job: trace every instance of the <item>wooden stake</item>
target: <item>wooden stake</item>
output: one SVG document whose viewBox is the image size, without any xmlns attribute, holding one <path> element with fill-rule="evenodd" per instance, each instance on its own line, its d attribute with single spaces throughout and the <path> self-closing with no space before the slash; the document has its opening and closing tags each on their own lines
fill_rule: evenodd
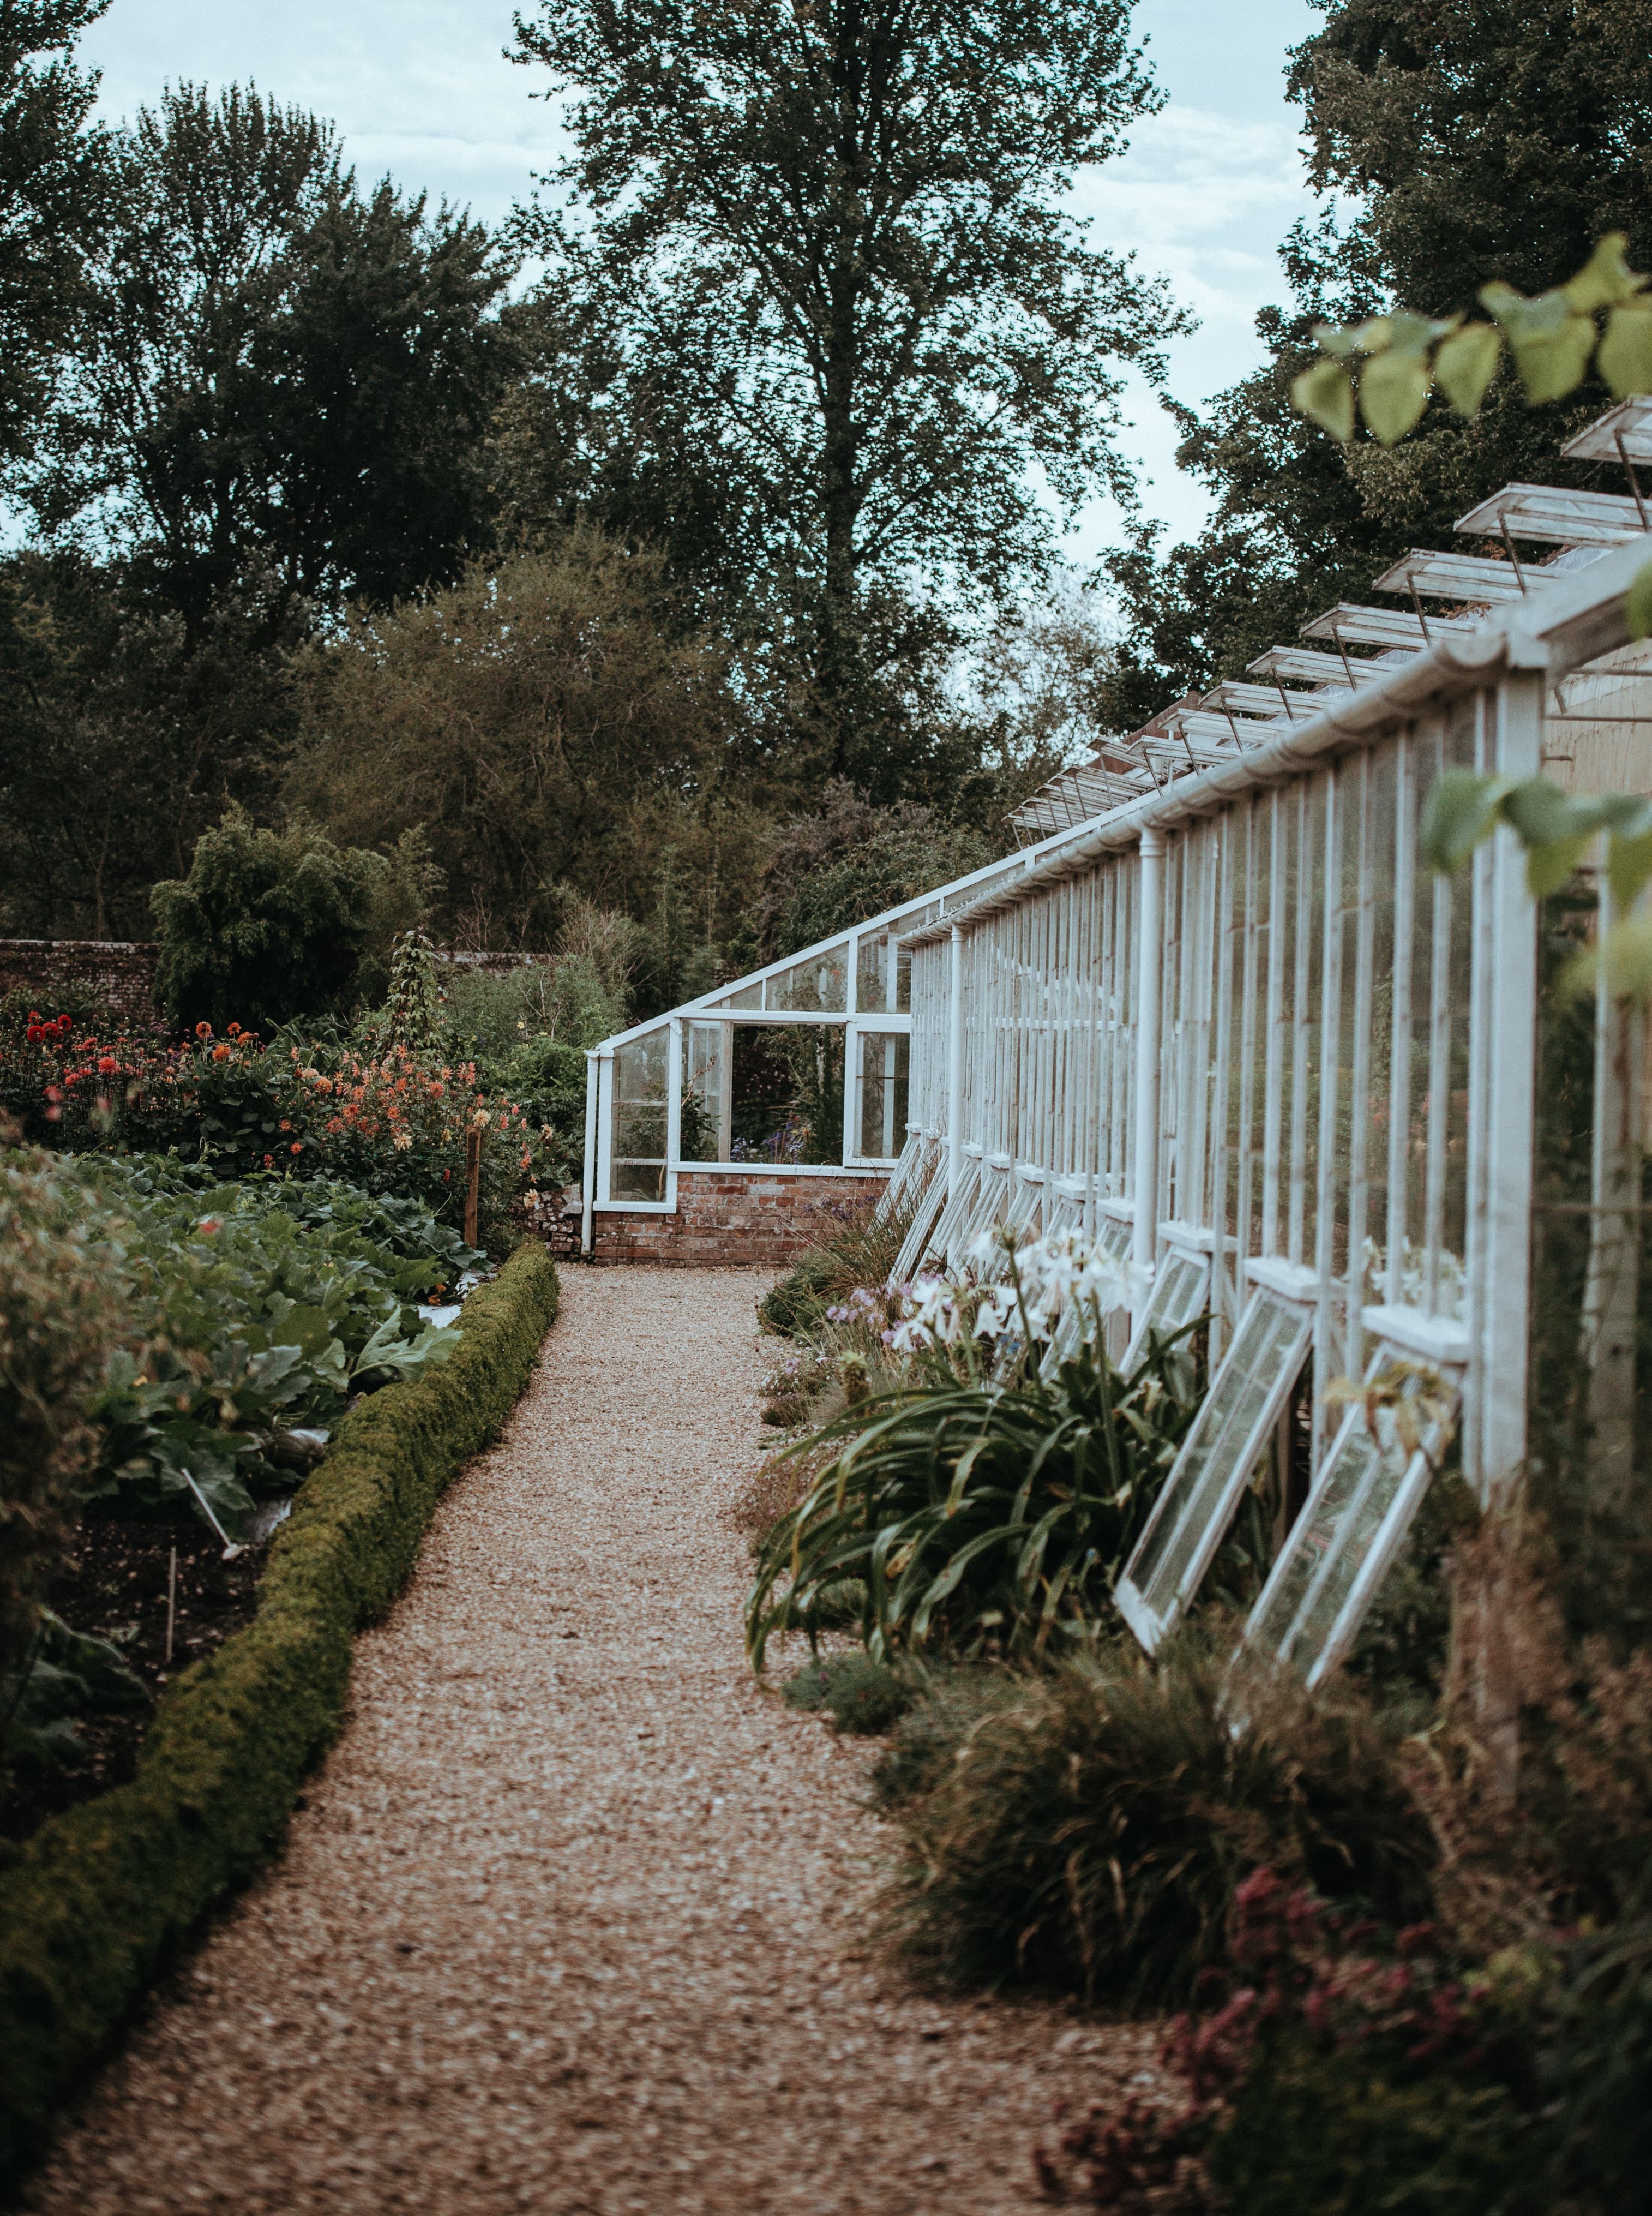
<svg viewBox="0 0 1652 2216">
<path fill-rule="evenodd" d="M 480 1168 L 482 1130 L 473 1123 L 466 1131 L 467 1188 L 463 1234 L 466 1243 L 474 1248 L 477 1243 Z"/>
<path fill-rule="evenodd" d="M 165 1663 L 169 1667 L 173 1657 L 175 1640 L 177 1557 L 176 1546 L 173 1544 L 169 1551 L 165 1652 Z"/>
</svg>

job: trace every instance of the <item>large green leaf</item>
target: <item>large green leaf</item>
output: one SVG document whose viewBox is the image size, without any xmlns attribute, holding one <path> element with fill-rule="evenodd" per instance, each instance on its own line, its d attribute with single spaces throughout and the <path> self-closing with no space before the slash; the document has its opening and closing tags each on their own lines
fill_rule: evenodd
<svg viewBox="0 0 1652 2216">
<path fill-rule="evenodd" d="M 1495 325 L 1476 322 L 1463 325 L 1443 340 L 1434 357 L 1434 378 L 1458 414 L 1468 419 L 1477 415 L 1501 357 L 1502 337 Z"/>
<path fill-rule="evenodd" d="M 1566 397 L 1581 382 L 1595 345 L 1596 329 L 1591 316 L 1576 312 L 1563 291 L 1555 291 L 1528 299 L 1501 280 L 1483 287 L 1479 299 L 1502 327 L 1530 400 L 1535 404 Z"/>
<path fill-rule="evenodd" d="M 1359 404 L 1363 419 L 1374 437 L 1385 446 L 1393 446 L 1416 425 L 1426 406 L 1431 385 L 1427 359 L 1416 353 L 1391 348 L 1366 360 L 1360 374 Z"/>
<path fill-rule="evenodd" d="M 1462 769 L 1444 772 L 1434 786 L 1425 806 L 1419 840 L 1424 859 L 1437 871 L 1448 874 L 1460 866 L 1495 826 L 1500 802 L 1510 781 Z"/>
<path fill-rule="evenodd" d="M 1353 383 L 1347 369 L 1339 361 L 1321 359 L 1293 379 L 1290 392 L 1295 407 L 1344 445 L 1352 440 L 1354 428 L 1354 397 Z"/>
<path fill-rule="evenodd" d="M 1596 367 L 1617 398 L 1652 392 L 1652 304 L 1638 304 L 1613 309 L 1596 355 Z"/>
</svg>

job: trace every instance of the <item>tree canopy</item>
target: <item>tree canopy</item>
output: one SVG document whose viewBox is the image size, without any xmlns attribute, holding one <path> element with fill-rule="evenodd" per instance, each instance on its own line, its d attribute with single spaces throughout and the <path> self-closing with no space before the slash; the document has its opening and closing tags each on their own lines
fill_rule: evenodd
<svg viewBox="0 0 1652 2216">
<path fill-rule="evenodd" d="M 786 9 L 714 0 L 688 14 L 668 0 L 613 8 L 607 0 L 544 0 L 537 19 L 517 21 L 520 57 L 551 71 L 577 150 L 550 182 L 571 196 L 573 218 L 541 202 L 521 216 L 519 238 L 550 265 L 536 306 L 552 386 L 536 420 L 562 459 L 545 492 L 590 505 L 622 528 L 648 531 L 732 596 L 805 600 L 813 699 L 831 734 L 824 766 L 848 768 L 862 719 L 865 609 L 877 593 L 911 588 L 966 604 L 1044 574 L 1054 545 L 1055 520 L 1034 487 L 1037 472 L 1059 508 L 1131 482 L 1115 445 L 1121 365 L 1157 366 L 1154 338 L 1176 321 L 1161 292 L 1114 252 L 1089 243 L 1062 202 L 1078 169 L 1118 152 L 1132 122 L 1159 103 L 1129 34 L 1128 0 L 994 0 L 965 9 L 942 0 L 826 0 Z"/>
<path fill-rule="evenodd" d="M 382 185 L 364 200 L 341 162 L 331 126 L 238 87 L 217 96 L 187 84 L 173 89 L 114 142 L 117 184 L 106 236 L 89 268 L 85 327 L 63 391 L 49 456 L 21 481 L 44 526 L 138 558 L 193 625 L 202 621 L 214 595 L 259 581 L 276 622 L 295 601 L 329 610 L 353 593 L 380 600 L 447 580 L 487 525 L 482 437 L 503 387 L 509 352 L 492 314 L 510 270 L 482 227 Z"/>
<path fill-rule="evenodd" d="M 1532 409 L 1506 366 L 1472 422 L 1435 401 L 1415 435 L 1390 453 L 1366 445 L 1339 450 L 1290 406 L 1291 380 L 1313 360 L 1312 323 L 1350 321 L 1398 303 L 1441 315 L 1471 306 L 1481 285 L 1499 277 L 1532 292 L 1570 277 L 1604 233 L 1624 231 L 1637 268 L 1652 259 L 1652 10 L 1645 0 L 1609 9 L 1596 0 L 1329 0 L 1324 27 L 1290 57 L 1288 80 L 1309 136 L 1311 182 L 1327 203 L 1318 220 L 1294 227 L 1280 253 L 1292 305 L 1264 311 L 1256 327 L 1271 359 L 1196 416 L 1186 412 L 1179 459 L 1215 496 L 1212 522 L 1195 541 L 1161 553 L 1147 532 L 1111 566 L 1132 618 L 1110 707 L 1117 724 L 1134 724 L 1180 691 L 1230 674 L 1339 597 L 1363 597 L 1374 570 L 1412 545 L 1448 544 L 1454 519 L 1508 480 L 1594 483 L 1592 469 L 1558 461 L 1563 440 L 1606 400 L 1604 391 Z"/>
<path fill-rule="evenodd" d="M 73 62 L 73 46 L 80 33 L 105 11 L 108 0 L 0 0 L 0 465 L 31 452 L 50 400 L 54 366 L 74 330 L 83 300 L 84 261 L 100 231 L 106 191 L 107 135 L 89 125 L 98 79 Z"/>
</svg>

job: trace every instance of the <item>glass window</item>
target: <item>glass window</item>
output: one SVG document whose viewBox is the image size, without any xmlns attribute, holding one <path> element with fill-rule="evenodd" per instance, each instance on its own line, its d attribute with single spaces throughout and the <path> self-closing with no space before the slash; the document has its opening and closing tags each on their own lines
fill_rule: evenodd
<svg viewBox="0 0 1652 2216">
<path fill-rule="evenodd" d="M 728 1159 L 727 1150 L 732 1134 L 733 1024 L 694 1021 L 685 1026 L 685 1051 L 679 1131 L 681 1160 L 688 1162 L 716 1162 Z"/>
<path fill-rule="evenodd" d="M 662 1202 L 666 1197 L 669 1034 L 664 1027 L 616 1049 L 613 1064 L 613 1114 L 610 1174 L 611 1199 Z"/>
<path fill-rule="evenodd" d="M 1262 1288 L 1253 1296 L 1118 1589 L 1120 1608 L 1145 1646 L 1152 1652 L 1191 1600 L 1225 1532 L 1240 1495 L 1256 1468 L 1265 1442 L 1306 1357 L 1311 1333 L 1311 1309 Z"/>
<path fill-rule="evenodd" d="M 1416 1411 L 1403 1438 L 1392 1407 L 1377 1404 L 1374 1437 L 1363 1401 L 1350 1408 L 1246 1627 L 1245 1643 L 1290 1663 L 1314 1685 L 1341 1659 L 1404 1540 L 1454 1420 L 1459 1384 L 1424 1365 L 1403 1362 L 1385 1345 L 1372 1363 L 1368 1381 L 1398 1370 L 1401 1398 Z"/>
<path fill-rule="evenodd" d="M 837 944 L 766 979 L 765 1008 L 773 1011 L 834 1013 L 845 1011 L 847 1003 L 846 946 Z"/>
<path fill-rule="evenodd" d="M 863 1032 L 859 1035 L 859 1117 L 857 1152 L 863 1160 L 896 1160 L 906 1143 L 908 1106 L 909 1038 L 904 1034 Z"/>
<path fill-rule="evenodd" d="M 1134 1332 L 1127 1361 L 1133 1365 L 1145 1348 L 1150 1327 L 1162 1337 L 1170 1337 L 1198 1317 L 1208 1303 L 1209 1273 L 1207 1262 L 1171 1247 L 1161 1261 L 1145 1312 Z M 1127 1244 L 1133 1240 L 1133 1233 L 1126 1228 Z"/>
<path fill-rule="evenodd" d="M 890 1013 L 893 1005 L 892 949 L 889 933 L 863 934 L 857 943 L 857 1009 L 863 1013 Z"/>
</svg>

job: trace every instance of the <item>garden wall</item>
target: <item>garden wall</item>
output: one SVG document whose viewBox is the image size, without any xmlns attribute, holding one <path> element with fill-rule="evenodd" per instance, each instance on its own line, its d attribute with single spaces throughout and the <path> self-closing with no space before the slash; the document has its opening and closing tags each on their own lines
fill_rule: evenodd
<svg viewBox="0 0 1652 2216">
<path fill-rule="evenodd" d="M 159 948 L 153 943 L 75 940 L 23 939 L 0 941 L 0 996 L 21 989 L 36 997 L 41 1013 L 49 1017 L 59 1012 L 58 1005 L 72 995 L 92 995 L 113 1006 L 125 1024 L 138 1028 L 155 1022 L 154 988 Z"/>
<path fill-rule="evenodd" d="M 887 1178 L 882 1171 L 828 1176 L 795 1176 L 767 1172 L 722 1169 L 708 1173 L 681 1172 L 678 1179 L 678 1210 L 672 1216 L 596 1212 L 593 1234 L 596 1259 L 602 1263 L 646 1263 L 679 1267 L 763 1266 L 783 1265 L 839 1228 L 847 1216 L 877 1197 Z"/>
<path fill-rule="evenodd" d="M 157 1020 L 154 991 L 159 951 L 156 943 L 83 940 L 20 939 L 0 941 L 0 997 L 19 989 L 35 996 L 42 1015 L 52 1015 L 72 992 L 106 1001 L 126 1025 L 141 1028 Z M 517 952 L 453 951 L 439 953 L 439 960 L 458 969 L 502 974 L 540 958 Z"/>
</svg>

